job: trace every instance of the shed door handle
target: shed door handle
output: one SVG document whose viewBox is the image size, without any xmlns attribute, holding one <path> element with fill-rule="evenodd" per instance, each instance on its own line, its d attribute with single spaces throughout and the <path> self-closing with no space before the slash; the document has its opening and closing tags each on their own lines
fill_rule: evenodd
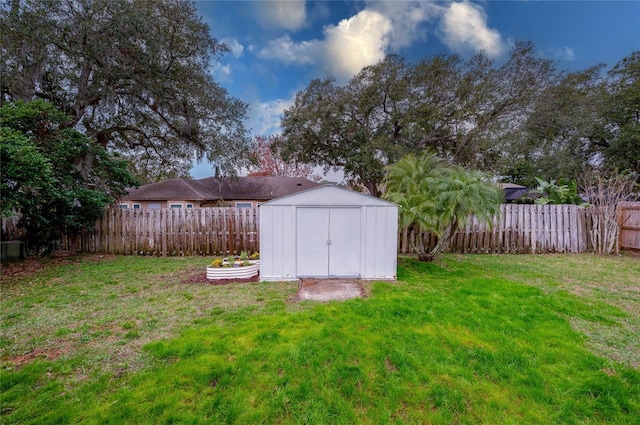
<svg viewBox="0 0 640 425">
<path fill-rule="evenodd" d="M 331 245 L 331 241 L 329 238 L 327 241 L 327 245 Z"/>
</svg>

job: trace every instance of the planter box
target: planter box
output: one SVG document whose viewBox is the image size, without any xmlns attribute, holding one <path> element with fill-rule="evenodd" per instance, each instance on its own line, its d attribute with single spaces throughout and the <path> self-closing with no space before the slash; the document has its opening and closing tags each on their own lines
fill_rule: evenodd
<svg viewBox="0 0 640 425">
<path fill-rule="evenodd" d="M 207 266 L 206 278 L 210 280 L 237 279 L 245 279 L 253 277 L 259 273 L 259 262 L 252 262 L 252 264 L 248 266 L 236 267 L 220 268 L 216 268 Z"/>
<path fill-rule="evenodd" d="M 0 242 L 1 248 L 1 260 L 7 260 L 24 259 L 24 242 L 16 240 L 10 241 L 4 241 Z"/>
</svg>

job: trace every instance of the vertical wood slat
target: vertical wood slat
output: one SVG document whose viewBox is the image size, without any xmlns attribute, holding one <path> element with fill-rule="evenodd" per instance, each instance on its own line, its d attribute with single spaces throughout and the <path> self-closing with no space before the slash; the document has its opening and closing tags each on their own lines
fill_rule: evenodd
<svg viewBox="0 0 640 425">
<path fill-rule="evenodd" d="M 572 228 L 576 229 L 580 229 L 581 225 L 578 214 L 578 208 L 571 208 L 569 211 L 569 224 Z M 578 232 L 570 232 L 571 242 L 571 252 L 581 252 L 581 248 L 579 245 L 578 236 Z"/>
<path fill-rule="evenodd" d="M 526 221 L 525 220 L 524 205 L 518 205 L 518 217 L 517 221 L 518 237 L 518 253 L 522 254 L 528 251 L 526 246 L 527 240 L 527 235 L 525 231 L 525 225 Z"/>
<path fill-rule="evenodd" d="M 558 208 L 551 208 L 550 205 L 548 209 L 549 213 L 549 230 L 550 234 L 551 248 L 552 252 L 558 252 L 558 241 L 557 220 L 557 216 Z"/>
<path fill-rule="evenodd" d="M 503 253 L 512 254 L 512 240 L 513 219 L 514 221 L 513 212 L 514 208 L 513 205 L 505 205 L 505 218 L 503 239 L 503 243 L 501 248 Z"/>
<path fill-rule="evenodd" d="M 545 226 L 545 206 L 541 205 L 536 205 L 538 206 L 534 206 L 536 210 L 535 214 L 536 214 L 537 239 L 537 243 L 536 248 L 539 253 L 547 252 L 547 240 Z"/>
</svg>

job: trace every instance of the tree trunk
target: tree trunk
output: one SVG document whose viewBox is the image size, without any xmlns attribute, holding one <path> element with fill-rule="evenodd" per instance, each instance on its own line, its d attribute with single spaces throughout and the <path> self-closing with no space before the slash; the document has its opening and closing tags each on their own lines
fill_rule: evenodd
<svg viewBox="0 0 640 425">
<path fill-rule="evenodd" d="M 441 254 L 447 250 L 450 242 L 458 227 L 458 222 L 455 218 L 449 227 L 448 226 L 443 233 L 438 239 L 438 241 L 436 245 L 430 254 L 434 259 Z"/>
<path fill-rule="evenodd" d="M 379 190 L 378 189 L 376 182 L 372 181 L 367 181 L 365 185 L 365 186 L 368 190 L 371 196 L 373 196 L 379 198 L 381 194 Z"/>
</svg>

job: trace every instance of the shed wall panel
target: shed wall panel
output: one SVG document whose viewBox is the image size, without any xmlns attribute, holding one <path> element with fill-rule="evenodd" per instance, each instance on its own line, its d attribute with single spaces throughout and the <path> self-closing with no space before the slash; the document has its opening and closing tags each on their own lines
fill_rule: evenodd
<svg viewBox="0 0 640 425">
<path fill-rule="evenodd" d="M 260 276 L 273 276 L 273 264 L 272 259 L 274 254 L 273 251 L 273 227 L 272 223 L 273 217 L 273 208 L 262 208 L 259 215 L 260 243 L 261 260 L 260 263 Z"/>
<path fill-rule="evenodd" d="M 282 276 L 293 279 L 296 275 L 296 209 L 292 207 L 283 207 L 282 211 L 283 219 L 283 241 L 279 251 L 282 252 L 281 264 Z"/>
<path fill-rule="evenodd" d="M 327 241 L 329 240 L 330 236 L 328 223 L 330 211 L 328 208 L 298 208 L 296 213 L 297 217 L 296 230 L 297 230 L 296 241 L 296 276 L 317 277 L 327 276 L 329 272 L 329 249 Z"/>
<path fill-rule="evenodd" d="M 376 274 L 377 268 L 376 262 L 378 261 L 375 248 L 378 244 L 379 231 L 376 224 L 378 220 L 379 212 L 377 208 L 365 208 L 364 213 L 365 219 L 363 225 L 364 228 L 363 233 L 364 233 L 363 242 L 365 248 L 363 274 L 365 276 L 372 276 Z"/>
<path fill-rule="evenodd" d="M 285 231 L 284 220 L 283 207 L 278 206 L 273 208 L 273 217 L 271 222 L 272 230 L 272 257 L 271 261 L 274 275 L 283 275 L 284 273 L 283 265 L 284 259 L 284 254 L 283 250 L 285 242 L 285 238 L 284 229 Z"/>
<path fill-rule="evenodd" d="M 348 208 L 330 208 L 329 234 L 330 238 L 329 253 L 329 276 L 342 277 L 362 277 L 361 260 L 361 252 L 363 249 L 361 239 L 362 207 L 350 207 Z"/>
<path fill-rule="evenodd" d="M 386 207 L 386 222 L 384 228 L 386 231 L 386 237 L 384 243 L 384 247 L 385 251 L 384 258 L 381 262 L 385 264 L 383 274 L 385 278 L 396 279 L 397 275 L 397 257 L 398 235 L 398 209 L 395 207 Z"/>
<path fill-rule="evenodd" d="M 364 243 L 366 252 L 364 262 L 365 264 L 363 278 L 368 279 L 388 279 L 395 278 L 396 274 L 397 254 L 397 209 L 394 207 L 378 207 L 370 206 L 365 209 L 366 225 Z"/>
</svg>

